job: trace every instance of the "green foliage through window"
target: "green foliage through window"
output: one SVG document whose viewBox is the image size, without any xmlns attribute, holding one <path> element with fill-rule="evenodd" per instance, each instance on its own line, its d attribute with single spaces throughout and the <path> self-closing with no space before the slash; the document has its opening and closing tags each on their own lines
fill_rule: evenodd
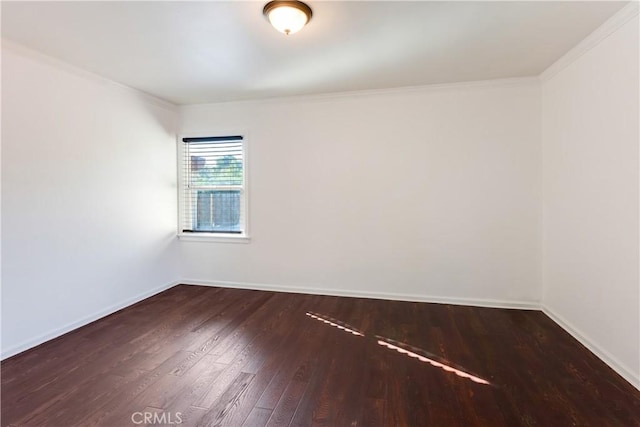
<svg viewBox="0 0 640 427">
<path fill-rule="evenodd" d="M 191 162 L 192 172 L 191 177 L 193 186 L 235 186 L 243 184 L 243 173 L 241 160 L 232 155 L 226 155 L 215 160 L 212 165 L 206 158 L 197 156 L 191 156 Z"/>
</svg>

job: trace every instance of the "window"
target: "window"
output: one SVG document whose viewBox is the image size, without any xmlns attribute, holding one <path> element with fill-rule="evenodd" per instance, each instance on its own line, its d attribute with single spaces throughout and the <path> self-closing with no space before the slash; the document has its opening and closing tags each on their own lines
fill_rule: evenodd
<svg viewBox="0 0 640 427">
<path fill-rule="evenodd" d="M 245 143 L 243 135 L 221 136 L 187 137 L 181 139 L 180 172 L 180 238 L 187 236 L 214 236 L 222 239 L 247 237 L 246 216 L 246 198 Z"/>
</svg>

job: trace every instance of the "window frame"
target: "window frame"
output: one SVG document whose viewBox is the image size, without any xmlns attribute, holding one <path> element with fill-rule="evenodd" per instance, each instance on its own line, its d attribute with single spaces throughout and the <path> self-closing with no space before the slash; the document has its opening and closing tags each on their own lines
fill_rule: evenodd
<svg viewBox="0 0 640 427">
<path fill-rule="evenodd" d="M 249 231 L 250 227 L 249 202 L 250 198 L 249 185 L 249 165 L 248 131 L 228 130 L 223 131 L 188 133 L 182 133 L 177 136 L 176 149 L 177 147 L 177 192 L 178 208 L 177 235 L 180 240 L 202 242 L 231 243 L 250 243 L 250 237 Z M 243 233 L 191 232 L 182 232 L 184 221 L 186 196 L 185 169 L 185 152 L 183 138 L 193 138 L 219 136 L 229 136 L 231 135 L 241 135 L 243 138 L 242 142 L 243 162 L 243 181 L 241 193 L 243 197 L 242 210 L 241 214 L 244 219 Z"/>
</svg>

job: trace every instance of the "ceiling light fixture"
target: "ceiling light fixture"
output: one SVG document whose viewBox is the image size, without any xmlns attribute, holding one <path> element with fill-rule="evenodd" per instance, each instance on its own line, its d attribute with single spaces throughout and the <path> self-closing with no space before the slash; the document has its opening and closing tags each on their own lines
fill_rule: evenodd
<svg viewBox="0 0 640 427">
<path fill-rule="evenodd" d="M 263 13 L 275 29 L 287 35 L 295 33 L 304 27 L 310 20 L 312 16 L 312 11 L 310 7 L 301 1 L 277 0 L 268 2 L 264 7 Z"/>
</svg>

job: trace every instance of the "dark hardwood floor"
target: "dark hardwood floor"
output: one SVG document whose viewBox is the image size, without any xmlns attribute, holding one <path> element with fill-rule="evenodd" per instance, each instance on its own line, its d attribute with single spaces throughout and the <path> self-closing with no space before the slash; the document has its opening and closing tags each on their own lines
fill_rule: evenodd
<svg viewBox="0 0 640 427">
<path fill-rule="evenodd" d="M 640 393 L 540 312 L 238 290 L 180 285 L 54 340 L 1 362 L 1 413 L 3 426 L 133 426 L 137 425 L 240 426 L 640 426 Z"/>
</svg>

